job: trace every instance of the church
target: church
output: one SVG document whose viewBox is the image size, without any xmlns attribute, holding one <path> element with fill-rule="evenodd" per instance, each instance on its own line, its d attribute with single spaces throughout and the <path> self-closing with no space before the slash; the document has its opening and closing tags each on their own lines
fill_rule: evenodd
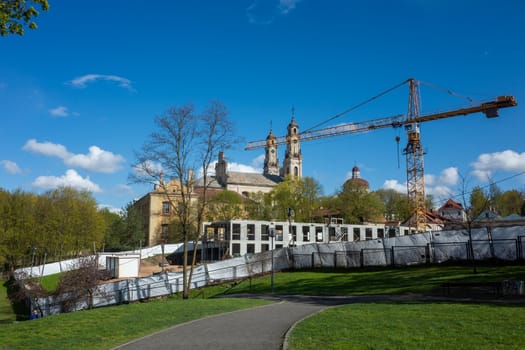
<svg viewBox="0 0 525 350">
<path fill-rule="evenodd" d="M 228 170 L 228 164 L 223 152 L 219 153 L 218 161 L 215 165 L 215 175 L 211 177 L 208 188 L 215 189 L 230 190 L 248 198 L 251 193 L 255 193 L 259 192 L 266 193 L 271 191 L 271 189 L 284 180 L 287 175 L 291 175 L 297 177 L 302 177 L 302 155 L 300 147 L 299 127 L 292 114 L 292 118 L 287 128 L 286 143 L 286 150 L 282 167 L 279 167 L 278 147 L 277 138 L 271 129 L 266 139 L 264 165 L 262 174 L 256 173 L 237 172 Z M 195 188 L 203 187 L 202 179 L 198 179 L 195 185 Z"/>
</svg>

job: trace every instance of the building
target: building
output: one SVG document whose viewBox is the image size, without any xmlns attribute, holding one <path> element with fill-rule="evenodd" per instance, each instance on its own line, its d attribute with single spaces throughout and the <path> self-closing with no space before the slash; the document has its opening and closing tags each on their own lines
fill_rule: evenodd
<svg viewBox="0 0 525 350">
<path fill-rule="evenodd" d="M 137 208 L 143 220 L 143 228 L 145 235 L 145 246 L 151 246 L 166 242 L 168 235 L 168 228 L 170 223 L 173 219 L 174 215 L 173 209 L 170 204 L 170 196 L 175 202 L 180 195 L 180 183 L 176 180 L 171 180 L 164 184 L 161 176 L 161 184 L 154 186 L 153 190 L 134 202 L 133 206 Z M 195 201 L 198 197 L 196 193 L 192 191 L 190 201 Z"/>
<path fill-rule="evenodd" d="M 461 203 L 459 203 L 449 198 L 438 210 L 439 215 L 443 218 L 449 221 L 456 222 L 465 222 L 467 219 L 467 215 Z"/>
<path fill-rule="evenodd" d="M 314 243 L 351 242 L 386 238 L 406 235 L 410 233 L 409 227 L 390 227 L 383 224 L 370 224 L 366 225 L 344 224 L 337 220 L 326 223 L 306 223 L 283 221 L 271 221 L 233 220 L 227 221 L 207 222 L 203 223 L 204 236 L 202 240 L 203 260 L 219 260 L 225 257 L 264 252 L 272 249 L 278 249 L 284 247 Z"/>
<path fill-rule="evenodd" d="M 299 128 L 293 114 L 287 129 L 285 157 L 282 165 L 279 169 L 279 164 L 277 138 L 271 129 L 266 140 L 265 151 L 265 157 L 263 173 L 249 173 L 232 171 L 228 169 L 228 163 L 223 151 L 219 153 L 215 168 L 215 174 L 208 177 L 207 182 L 207 199 L 211 198 L 215 194 L 225 190 L 236 192 L 242 197 L 247 198 L 254 193 L 266 193 L 283 181 L 287 175 L 302 177 L 302 155 L 300 147 Z M 165 184 L 155 186 L 153 190 L 142 197 L 134 203 L 143 217 L 146 240 L 145 244 L 149 246 L 161 243 L 168 238 L 168 226 L 173 218 L 173 211 L 167 196 L 178 196 L 180 183 L 174 178 Z M 191 200 L 195 200 L 203 195 L 204 180 L 201 178 L 196 180 L 191 192 Z"/>
</svg>

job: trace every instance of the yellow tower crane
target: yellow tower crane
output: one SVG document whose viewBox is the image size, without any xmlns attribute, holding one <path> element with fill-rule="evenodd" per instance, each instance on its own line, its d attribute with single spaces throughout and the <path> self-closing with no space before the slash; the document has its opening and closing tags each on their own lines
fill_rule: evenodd
<svg viewBox="0 0 525 350">
<path fill-rule="evenodd" d="M 420 81 L 410 78 L 388 91 L 406 83 L 409 83 L 409 98 L 407 115 L 398 115 L 359 122 L 347 123 L 325 128 L 300 132 L 299 141 L 305 141 L 364 132 L 390 127 L 404 127 L 407 135 L 407 144 L 403 151 L 406 158 L 407 186 L 407 192 L 410 209 L 415 219 L 415 227 L 418 233 L 426 231 L 426 217 L 424 171 L 424 152 L 420 136 L 419 123 L 482 112 L 488 118 L 498 117 L 498 110 L 502 108 L 518 106 L 514 96 L 499 96 L 493 100 L 464 108 L 426 115 L 420 115 L 419 96 L 419 89 Z M 244 150 L 260 149 L 266 147 L 266 140 L 248 142 Z M 276 137 L 276 145 L 287 144 L 286 136 Z M 334 119 L 350 111 L 349 109 L 330 119 Z M 377 96 L 367 101 L 374 100 Z"/>
</svg>

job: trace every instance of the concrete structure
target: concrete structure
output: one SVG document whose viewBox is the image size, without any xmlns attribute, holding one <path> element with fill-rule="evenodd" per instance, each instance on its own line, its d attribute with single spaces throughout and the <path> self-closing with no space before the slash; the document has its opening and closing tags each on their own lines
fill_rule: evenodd
<svg viewBox="0 0 525 350">
<path fill-rule="evenodd" d="M 128 254 L 130 253 L 113 254 L 98 254 L 101 255 L 105 255 L 106 259 L 106 269 L 111 272 L 111 278 L 132 278 L 139 277 L 139 273 L 141 256 L 140 254 Z"/>
<path fill-rule="evenodd" d="M 408 235 L 410 232 L 408 227 L 391 227 L 380 224 L 359 225 L 355 224 L 344 224 L 339 221 L 335 220 L 326 224 L 322 223 L 305 223 L 282 221 L 271 221 L 233 220 L 229 221 L 205 222 L 203 226 L 204 237 L 203 242 L 203 260 L 215 260 L 227 256 L 238 256 L 251 253 L 258 253 L 280 248 L 315 243 L 348 242 L 371 240 Z"/>
</svg>

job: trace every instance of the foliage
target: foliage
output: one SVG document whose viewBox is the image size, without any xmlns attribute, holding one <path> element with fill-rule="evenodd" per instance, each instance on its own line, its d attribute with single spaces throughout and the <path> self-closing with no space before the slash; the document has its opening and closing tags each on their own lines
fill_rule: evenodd
<svg viewBox="0 0 525 350">
<path fill-rule="evenodd" d="M 110 251 L 118 251 L 138 249 L 145 240 L 145 233 L 143 230 L 143 219 L 139 212 L 139 209 L 133 205 L 132 201 L 123 208 L 119 214 L 111 213 L 108 209 L 101 210 L 101 213 L 105 218 L 108 227 L 105 236 L 105 250 Z"/>
<path fill-rule="evenodd" d="M 223 190 L 211 198 L 208 203 L 207 220 L 212 221 L 228 220 L 239 219 L 243 217 L 244 210 L 243 209 L 243 201 L 238 193 L 228 190 Z"/>
<path fill-rule="evenodd" d="M 469 201 L 472 212 L 477 213 L 478 213 L 478 215 L 488 207 L 489 199 L 480 187 L 475 187 L 470 194 L 470 199 Z"/>
<path fill-rule="evenodd" d="M 410 218 L 411 213 L 410 212 L 408 199 L 407 195 L 398 192 L 392 189 L 381 189 L 374 192 L 379 198 L 383 204 L 384 208 L 384 215 L 387 220 L 397 220 L 402 222 Z"/>
<path fill-rule="evenodd" d="M 339 212 L 343 214 L 344 222 L 357 224 L 382 219 L 384 211 L 384 206 L 379 196 L 373 192 L 369 192 L 367 188 L 356 182 L 346 182 L 337 196 L 336 205 Z"/>
<path fill-rule="evenodd" d="M 294 327 L 289 339 L 289 349 L 463 349 L 522 349 L 525 345 L 525 337 L 523 333 L 523 325 L 525 318 L 522 306 L 443 303 L 400 303 L 396 304 L 386 303 L 371 303 L 369 304 L 354 304 L 328 309 L 304 320 Z"/>
<path fill-rule="evenodd" d="M 83 251 L 92 251 L 93 246 L 101 248 L 106 227 L 104 218 L 97 209 L 97 203 L 88 192 L 80 192 L 70 188 L 61 188 L 38 195 L 17 190 L 12 192 L 0 190 L 0 261 L 4 261 L 10 270 L 14 269 L 20 266 L 29 266 L 51 261 L 61 260 L 66 257 L 76 256 Z"/>
<path fill-rule="evenodd" d="M 272 220 L 272 210 L 271 201 L 269 195 L 261 192 L 251 193 L 249 198 L 244 202 L 244 208 L 246 212 L 248 217 L 253 220 Z"/>
<path fill-rule="evenodd" d="M 183 238 L 184 247 L 183 254 L 183 281 L 184 297 L 188 298 L 192 275 L 197 255 L 194 250 L 192 262 L 188 262 L 188 249 L 190 241 L 199 239 L 202 234 L 202 224 L 208 205 L 209 170 L 213 160 L 217 159 L 219 152 L 229 149 L 236 143 L 233 125 L 228 118 L 228 112 L 225 106 L 219 102 L 213 100 L 201 114 L 196 114 L 192 105 L 188 104 L 181 107 L 173 107 L 155 119 L 156 131 L 152 132 L 147 140 L 136 154 L 135 172 L 130 175 L 131 180 L 138 183 L 150 183 L 158 186 L 174 211 L 178 227 Z M 195 182 L 193 175 L 196 169 L 202 172 L 202 186 L 199 198 L 195 198 L 193 190 Z M 174 181 L 179 184 L 174 191 L 169 191 L 169 183 Z M 164 176 L 171 180 L 166 184 L 163 180 Z M 195 251 L 198 245 L 194 245 Z"/>
<path fill-rule="evenodd" d="M 319 198 L 321 191 L 321 185 L 312 178 L 308 177 L 300 178 L 288 175 L 285 180 L 273 188 L 268 195 L 267 202 L 271 202 L 272 212 L 272 219 L 277 219 L 288 220 L 288 208 L 294 209 L 294 220 L 306 222 L 312 221 L 314 214 L 319 205 Z"/>
<path fill-rule="evenodd" d="M 0 35 L 5 36 L 13 34 L 24 35 L 24 27 L 26 26 L 30 29 L 37 29 L 37 24 L 32 20 L 40 14 L 34 6 L 39 6 L 42 11 L 47 11 L 49 8 L 48 0 L 5 0 L 0 2 Z"/>
</svg>

